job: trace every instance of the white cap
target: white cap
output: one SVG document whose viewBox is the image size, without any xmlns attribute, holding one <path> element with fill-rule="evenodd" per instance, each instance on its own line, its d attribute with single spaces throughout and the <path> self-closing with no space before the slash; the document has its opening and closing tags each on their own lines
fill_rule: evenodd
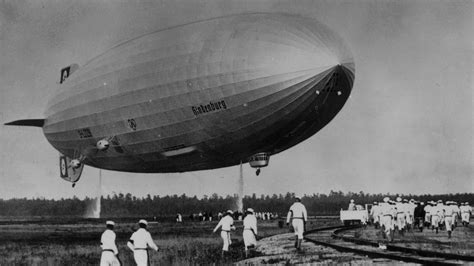
<svg viewBox="0 0 474 266">
<path fill-rule="evenodd" d="M 227 210 L 228 215 L 229 214 L 233 214 L 233 211 L 231 210 Z"/>
<path fill-rule="evenodd" d="M 248 208 L 247 211 L 248 212 L 254 213 L 254 210 L 252 208 Z"/>
<path fill-rule="evenodd" d="M 138 223 L 141 224 L 147 225 L 148 224 L 146 220 L 142 219 L 141 220 L 140 219 Z"/>
<path fill-rule="evenodd" d="M 402 200 L 402 198 L 401 197 L 397 197 L 396 200 L 397 202 L 401 202 Z"/>
<path fill-rule="evenodd" d="M 385 202 L 389 202 L 390 200 L 390 198 L 388 197 L 386 197 L 382 200 Z"/>
<path fill-rule="evenodd" d="M 351 199 L 350 202 L 353 203 L 354 201 L 355 200 Z"/>
<path fill-rule="evenodd" d="M 114 226 L 116 224 L 112 221 L 108 220 L 107 222 L 106 220 L 106 225 L 110 225 Z"/>
</svg>

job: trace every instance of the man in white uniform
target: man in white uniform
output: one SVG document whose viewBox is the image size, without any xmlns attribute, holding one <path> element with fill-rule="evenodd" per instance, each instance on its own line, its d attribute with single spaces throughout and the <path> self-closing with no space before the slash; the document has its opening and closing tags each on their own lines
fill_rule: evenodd
<svg viewBox="0 0 474 266">
<path fill-rule="evenodd" d="M 286 222 L 288 226 L 291 218 L 292 220 L 292 224 L 296 238 L 295 239 L 295 248 L 297 248 L 297 250 L 301 250 L 301 243 L 303 239 L 303 235 L 305 227 L 305 223 L 307 222 L 307 212 L 305 206 L 301 203 L 301 199 L 298 197 L 295 198 L 295 203 L 292 204 L 287 215 L 287 220 Z"/>
<path fill-rule="evenodd" d="M 147 225 L 147 221 L 142 219 L 138 223 L 140 228 L 132 234 L 130 239 L 126 245 L 132 250 L 134 254 L 134 258 L 137 266 L 148 266 L 148 247 L 158 252 L 158 248 L 154 242 L 152 238 L 150 233 L 146 229 Z"/>
<path fill-rule="evenodd" d="M 453 218 L 454 223 L 453 226 L 453 231 L 457 226 L 458 220 L 459 220 L 461 216 L 459 215 L 461 214 L 459 206 L 457 202 L 453 201 L 453 205 L 452 205 L 454 213 Z"/>
<path fill-rule="evenodd" d="M 380 223 L 381 221 L 381 227 L 383 231 L 384 237 L 385 238 L 389 238 L 390 241 L 393 241 L 393 239 L 394 221 L 393 220 L 396 213 L 394 206 L 390 204 L 390 199 L 386 196 L 383 200 L 384 202 L 379 204 L 381 218 Z"/>
<path fill-rule="evenodd" d="M 449 201 L 447 201 L 443 208 L 444 208 L 444 220 L 445 222 L 446 230 L 448 233 L 448 238 L 451 238 L 452 230 L 453 224 L 454 226 L 455 211 L 453 207 L 453 202 Z"/>
<path fill-rule="evenodd" d="M 252 208 L 248 208 L 246 212 L 246 215 L 243 221 L 243 237 L 245 249 L 245 255 L 247 258 L 249 250 L 250 249 L 255 248 L 257 242 L 256 238 L 257 234 L 257 220 L 255 216 L 254 215 L 254 211 Z"/>
<path fill-rule="evenodd" d="M 223 241 L 222 256 L 223 258 L 228 251 L 231 242 L 230 230 L 235 230 L 235 226 L 233 224 L 234 220 L 232 216 L 233 212 L 230 210 L 228 210 L 223 217 L 216 226 L 213 231 L 215 233 L 220 227 L 221 229 L 221 237 Z"/>
<path fill-rule="evenodd" d="M 405 205 L 403 202 L 401 197 L 397 197 L 396 202 L 397 200 L 396 206 L 395 204 L 397 212 L 396 213 L 396 226 L 400 235 L 403 237 L 406 226 L 406 218 Z"/>
<path fill-rule="evenodd" d="M 472 209 L 468 202 L 464 202 L 460 208 L 462 221 L 463 226 L 467 226 L 469 225 L 470 217 L 471 213 L 472 215 Z"/>
<path fill-rule="evenodd" d="M 380 207 L 378 203 L 379 202 L 374 202 L 374 203 L 370 212 L 375 229 L 379 228 L 380 224 Z"/>
<path fill-rule="evenodd" d="M 100 266 L 119 266 L 120 264 L 117 255 L 118 255 L 118 251 L 117 247 L 115 243 L 116 235 L 113 230 L 115 223 L 112 221 L 106 221 L 106 229 L 101 236 L 101 243 L 102 253 L 100 262 Z"/>
<path fill-rule="evenodd" d="M 432 201 L 428 201 L 424 209 L 425 213 L 425 217 L 424 222 L 425 220 L 425 226 L 430 227 L 431 225 L 431 209 L 433 206 L 433 205 Z"/>
<path fill-rule="evenodd" d="M 408 231 L 411 231 L 414 221 L 414 210 L 416 206 L 415 201 L 414 199 L 410 199 L 410 200 L 405 206 L 406 223 L 406 227 Z"/>
<path fill-rule="evenodd" d="M 439 200 L 435 206 L 434 206 L 430 209 L 431 223 L 432 230 L 435 230 L 438 234 L 440 221 L 444 219 L 443 216 L 444 208 L 441 200 Z"/>
</svg>

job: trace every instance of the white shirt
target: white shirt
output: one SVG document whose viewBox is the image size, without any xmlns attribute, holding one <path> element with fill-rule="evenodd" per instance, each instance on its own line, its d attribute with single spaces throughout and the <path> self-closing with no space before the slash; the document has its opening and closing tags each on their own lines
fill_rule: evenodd
<svg viewBox="0 0 474 266">
<path fill-rule="evenodd" d="M 108 229 L 106 230 L 105 230 L 101 236 L 101 246 L 102 250 L 112 250 L 114 254 L 118 254 L 118 250 L 115 243 L 116 235 L 112 230 Z"/>
<path fill-rule="evenodd" d="M 395 205 L 395 206 L 397 209 L 397 215 L 400 214 L 404 214 L 405 212 L 405 207 L 403 203 L 401 202 L 397 202 Z"/>
<path fill-rule="evenodd" d="M 469 213 L 470 211 L 470 206 L 463 205 L 459 207 L 462 214 L 463 213 Z"/>
<path fill-rule="evenodd" d="M 295 202 L 290 208 L 290 209 L 287 216 L 287 223 L 289 223 L 290 219 L 290 218 L 297 219 L 302 219 L 305 221 L 307 221 L 307 212 L 305 206 L 300 202 Z"/>
<path fill-rule="evenodd" d="M 373 216 L 377 216 L 381 215 L 380 202 L 378 205 L 374 205 L 371 210 L 371 215 Z"/>
<path fill-rule="evenodd" d="M 216 226 L 213 231 L 216 232 L 220 226 L 222 231 L 229 231 L 232 229 L 234 229 L 233 223 L 234 221 L 231 215 L 227 215 L 223 217 Z"/>
<path fill-rule="evenodd" d="M 428 204 L 428 206 L 427 204 L 424 208 L 424 211 L 429 214 L 431 213 L 431 211 L 430 213 L 432 206 Z"/>
<path fill-rule="evenodd" d="M 435 208 L 436 213 L 439 217 L 443 217 L 444 215 L 444 211 L 445 205 L 441 203 L 439 203 L 435 206 L 434 210 Z"/>
<path fill-rule="evenodd" d="M 456 215 L 459 215 L 460 213 L 460 209 L 458 205 L 452 205 L 452 207 Z"/>
<path fill-rule="evenodd" d="M 384 203 L 380 203 L 379 208 L 380 214 L 384 216 L 386 215 L 390 215 L 392 217 L 396 216 L 395 208 L 393 207 L 396 205 L 390 205 L 389 203 L 383 202 Z"/>
<path fill-rule="evenodd" d="M 256 217 L 252 214 L 248 214 L 244 219 L 243 222 L 244 230 L 248 229 L 252 229 L 255 235 L 256 233 L 257 235 L 257 221 Z"/>
<path fill-rule="evenodd" d="M 158 250 L 158 248 L 154 242 L 152 238 L 150 233 L 145 229 L 144 228 L 140 228 L 135 232 L 133 233 L 130 239 L 131 241 L 132 239 L 133 243 L 128 242 L 127 245 L 129 248 L 133 250 L 138 249 L 146 249 L 147 247 L 148 246 L 156 251 Z"/>
<path fill-rule="evenodd" d="M 444 212 L 445 216 L 451 216 L 456 213 L 455 212 L 455 211 L 452 205 L 446 205 L 448 206 L 444 206 Z"/>
<path fill-rule="evenodd" d="M 431 209 L 430 207 L 429 212 L 431 216 L 436 215 L 438 215 L 438 210 L 437 206 L 431 206 Z"/>
<path fill-rule="evenodd" d="M 466 206 L 466 210 L 468 213 L 472 213 L 472 207 L 469 205 L 463 205 Z"/>
<path fill-rule="evenodd" d="M 407 204 L 407 208 L 406 210 L 408 215 L 414 216 L 414 211 L 416 207 L 416 204 L 410 203 Z"/>
</svg>

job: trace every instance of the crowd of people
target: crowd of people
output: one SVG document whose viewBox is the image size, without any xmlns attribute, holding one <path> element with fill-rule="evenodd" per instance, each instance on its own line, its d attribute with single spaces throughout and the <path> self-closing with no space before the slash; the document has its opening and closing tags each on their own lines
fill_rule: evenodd
<svg viewBox="0 0 474 266">
<path fill-rule="evenodd" d="M 375 201 L 370 211 L 370 220 L 376 227 L 380 227 L 384 231 L 384 236 L 393 241 L 394 232 L 397 231 L 402 237 L 408 231 L 416 228 L 423 232 L 424 227 L 429 228 L 437 233 L 442 229 L 447 231 L 449 239 L 451 237 L 452 232 L 459 223 L 466 227 L 469 223 L 470 216 L 473 212 L 468 202 L 459 203 L 452 201 L 443 202 L 442 200 L 434 201 L 422 202 L 412 199 L 410 200 L 397 197 L 395 201 L 390 199 L 389 197 L 385 197 L 381 203 Z"/>
<path fill-rule="evenodd" d="M 192 221 L 208 221 L 219 220 L 226 215 L 226 212 L 218 212 L 215 216 L 212 212 L 208 212 L 202 211 L 204 212 L 194 213 L 189 215 L 189 220 Z M 277 213 L 267 212 L 255 212 L 254 214 L 257 219 L 262 220 L 269 220 L 278 219 L 279 217 Z M 243 220 L 247 213 L 238 211 L 233 211 L 232 216 L 234 220 Z M 179 222 L 183 222 L 183 218 L 181 214 L 179 212 L 176 217 L 176 221 Z"/>
<path fill-rule="evenodd" d="M 408 231 L 416 229 L 422 231 L 426 227 L 437 233 L 442 229 L 446 230 L 450 239 L 453 230 L 459 225 L 468 226 L 472 210 L 468 202 L 459 203 L 452 201 L 435 201 L 421 202 L 413 199 L 409 200 L 397 197 L 395 201 L 386 196 L 382 202 L 374 202 L 370 209 L 369 220 L 376 228 L 380 228 L 384 237 L 393 242 L 395 230 L 402 236 Z M 252 208 L 248 208 L 243 214 L 229 210 L 223 213 L 219 212 L 217 216 L 219 221 L 212 231 L 215 233 L 220 230 L 220 236 L 223 242 L 222 257 L 226 256 L 232 243 L 231 232 L 236 230 L 234 219 L 243 219 L 243 228 L 242 233 L 246 258 L 256 246 L 258 237 L 257 220 L 275 219 L 277 215 L 267 212 L 255 212 Z M 147 220 L 138 221 L 139 229 L 133 233 L 127 245 L 132 251 L 137 265 L 148 265 L 148 249 L 159 250 L 147 229 Z M 286 222 L 288 226 L 292 226 L 295 237 L 295 249 L 300 250 L 306 223 L 308 219 L 306 207 L 301 203 L 301 198 L 295 196 L 295 201 L 291 206 L 288 212 Z M 115 244 L 114 221 L 106 221 L 107 228 L 101 237 L 102 255 L 100 265 L 121 265 L 118 256 L 118 250 Z M 363 206 L 355 204 L 351 199 L 348 210 L 352 211 L 363 210 Z M 205 216 L 197 214 L 198 221 L 212 221 L 212 215 Z M 182 215 L 178 213 L 176 217 L 176 222 L 182 222 Z"/>
<path fill-rule="evenodd" d="M 243 238 L 246 258 L 253 249 L 257 246 L 257 218 L 264 220 L 267 219 L 273 219 L 279 216 L 268 213 L 256 213 L 252 208 L 248 208 L 243 219 Z M 308 219 L 306 208 L 301 202 L 301 198 L 296 197 L 288 212 L 286 222 L 288 227 L 291 223 L 295 237 L 295 247 L 297 250 L 301 250 L 301 245 L 303 238 L 303 234 L 305 230 L 305 225 Z M 229 249 L 231 242 L 231 232 L 235 230 L 234 221 L 234 212 L 228 209 L 213 230 L 215 234 L 219 229 L 221 230 L 220 235 L 223 241 L 222 254 L 224 258 L 229 251 Z"/>
</svg>

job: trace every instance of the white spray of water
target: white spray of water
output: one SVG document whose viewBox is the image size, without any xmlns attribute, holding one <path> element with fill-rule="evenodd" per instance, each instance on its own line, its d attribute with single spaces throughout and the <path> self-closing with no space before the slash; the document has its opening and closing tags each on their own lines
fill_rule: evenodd
<svg viewBox="0 0 474 266">
<path fill-rule="evenodd" d="M 101 202 L 102 188 L 101 184 L 102 178 L 101 170 L 99 170 L 99 183 L 97 191 L 97 194 L 94 200 L 91 201 L 88 206 L 87 209 L 85 217 L 88 218 L 100 218 L 101 206 Z"/>
<path fill-rule="evenodd" d="M 240 173 L 238 183 L 238 195 L 236 205 L 239 212 L 243 213 L 243 201 L 244 187 L 243 174 L 242 161 L 240 164 Z"/>
</svg>

